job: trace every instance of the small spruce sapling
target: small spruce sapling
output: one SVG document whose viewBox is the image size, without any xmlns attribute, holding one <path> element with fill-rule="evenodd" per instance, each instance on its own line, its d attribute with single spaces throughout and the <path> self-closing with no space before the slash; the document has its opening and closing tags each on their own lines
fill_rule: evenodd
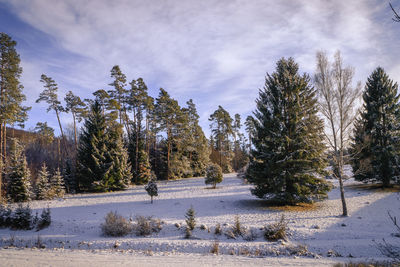
<svg viewBox="0 0 400 267">
<path fill-rule="evenodd" d="M 208 166 L 206 172 L 205 184 L 212 184 L 214 189 L 216 188 L 216 184 L 222 182 L 223 178 L 222 170 L 220 166 L 216 164 L 212 164 Z"/>
<path fill-rule="evenodd" d="M 41 216 L 37 223 L 36 227 L 37 231 L 39 231 L 47 227 L 51 224 L 51 218 L 50 209 L 48 208 L 42 210 Z"/>
<path fill-rule="evenodd" d="M 195 209 L 194 211 L 193 206 L 191 206 L 191 208 L 187 210 L 186 214 L 185 215 L 187 227 L 191 230 L 194 230 L 196 224 L 195 213 Z"/>
<path fill-rule="evenodd" d="M 154 196 L 158 196 L 158 190 L 157 185 L 154 179 L 152 179 L 145 187 L 145 189 L 151 198 L 151 203 L 153 203 L 153 198 Z"/>
</svg>

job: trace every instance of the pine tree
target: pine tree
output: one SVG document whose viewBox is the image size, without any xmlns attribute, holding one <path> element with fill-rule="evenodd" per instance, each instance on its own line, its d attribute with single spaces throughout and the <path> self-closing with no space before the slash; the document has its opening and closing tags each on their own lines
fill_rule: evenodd
<svg viewBox="0 0 400 267">
<path fill-rule="evenodd" d="M 364 104 L 360 119 L 356 124 L 353 147 L 353 158 L 352 165 L 356 180 L 367 182 L 382 182 L 384 187 L 390 186 L 391 182 L 400 181 L 399 176 L 400 171 L 399 164 L 399 148 L 400 113 L 399 104 L 398 85 L 392 81 L 382 68 L 378 67 L 368 78 L 363 95 Z"/>
<path fill-rule="evenodd" d="M 291 57 L 287 60 L 283 58 L 277 62 L 276 72 L 267 75 L 264 88 L 259 91 L 259 97 L 256 102 L 257 108 L 254 113 L 255 135 L 252 139 L 254 148 L 251 152 L 251 159 L 246 175 L 249 182 L 255 185 L 251 193 L 260 198 L 264 198 L 267 194 L 271 194 L 274 199 L 283 203 L 292 204 L 300 202 L 308 202 L 314 199 L 325 197 L 330 188 L 326 182 L 316 176 L 323 173 L 326 163 L 324 155 L 323 130 L 323 122 L 318 118 L 315 91 L 311 85 L 309 76 L 305 74 L 302 76 L 298 74 L 298 66 Z"/>
<path fill-rule="evenodd" d="M 145 187 L 145 189 L 151 198 L 151 205 L 153 202 L 153 198 L 154 196 L 158 196 L 158 188 L 156 183 L 154 179 L 150 180 L 148 184 Z"/>
<path fill-rule="evenodd" d="M 22 92 L 23 88 L 19 80 L 22 73 L 22 69 L 20 66 L 20 58 L 15 48 L 16 44 L 17 44 L 11 37 L 4 33 L 0 33 L 0 203 L 2 200 L 2 196 L 3 172 L 6 167 L 5 161 L 6 157 L 7 140 L 6 136 L 6 125 L 17 123 L 23 127 L 24 123 L 27 119 L 27 113 L 30 107 L 22 106 L 22 102 L 26 100 L 26 96 Z"/>
<path fill-rule="evenodd" d="M 50 195 L 50 189 L 49 176 L 50 176 L 45 163 L 43 163 L 41 169 L 39 170 L 35 189 L 36 199 L 41 200 L 49 199 Z"/>
<path fill-rule="evenodd" d="M 212 184 L 214 189 L 216 188 L 216 184 L 219 183 L 221 183 L 223 179 L 223 176 L 221 167 L 217 164 L 212 164 L 208 166 L 206 173 L 205 184 Z"/>
<path fill-rule="evenodd" d="M 232 171 L 231 161 L 232 159 L 232 155 L 231 146 L 229 138 L 233 133 L 232 124 L 233 121 L 228 112 L 220 105 L 217 110 L 209 116 L 209 121 L 211 121 L 210 127 L 215 141 L 215 147 L 218 152 L 218 159 L 215 163 L 220 165 L 224 173 L 228 173 Z"/>
<path fill-rule="evenodd" d="M 57 168 L 53 175 L 50 178 L 50 183 L 51 191 L 50 195 L 51 195 L 54 197 L 63 197 L 65 193 L 65 187 L 63 177 L 61 174 L 60 170 Z"/>
<path fill-rule="evenodd" d="M 23 148 L 15 137 L 12 141 L 10 151 L 10 160 L 9 165 L 7 169 L 7 177 L 8 185 L 7 194 L 9 199 L 14 202 L 18 202 L 29 201 L 31 196 L 30 172 L 27 163 Z"/>
<path fill-rule="evenodd" d="M 144 184 L 151 180 L 151 167 L 149 161 L 148 155 L 147 154 L 144 150 L 140 150 L 139 153 L 138 165 L 137 180 L 136 184 Z"/>
<path fill-rule="evenodd" d="M 192 205 L 190 208 L 191 209 L 188 209 L 185 215 L 186 221 L 185 219 L 188 229 L 193 230 L 194 230 L 196 224 L 195 211 Z"/>
<path fill-rule="evenodd" d="M 80 97 L 73 94 L 72 91 L 69 91 L 64 99 L 66 103 L 66 106 L 65 111 L 67 112 L 71 112 L 71 113 L 73 117 L 74 133 L 74 137 L 75 147 L 77 150 L 77 136 L 76 121 L 81 122 L 81 121 L 86 115 L 86 107 L 85 102 L 81 101 Z"/>
</svg>

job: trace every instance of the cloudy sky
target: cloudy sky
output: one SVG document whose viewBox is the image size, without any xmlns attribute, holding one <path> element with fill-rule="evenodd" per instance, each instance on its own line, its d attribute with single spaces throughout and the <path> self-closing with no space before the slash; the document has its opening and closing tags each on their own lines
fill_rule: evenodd
<svg viewBox="0 0 400 267">
<path fill-rule="evenodd" d="M 150 89 L 149 94 L 156 98 L 160 87 L 164 88 L 183 106 L 191 97 L 197 105 L 204 131 L 209 134 L 208 116 L 221 104 L 232 116 L 238 112 L 243 119 L 253 111 L 259 88 L 263 86 L 265 75 L 274 71 L 276 61 L 282 57 L 294 57 L 299 64 L 302 72 L 313 73 L 315 69 L 315 55 L 318 50 L 325 50 L 331 57 L 336 50 L 340 49 L 346 65 L 355 67 L 355 79 L 363 83 L 376 66 L 383 66 L 394 81 L 400 81 L 400 23 L 394 23 L 388 1 L 376 0 L 317 1 L 271 0 L 209 0 L 199 1 L 157 0 L 147 1 L 125 0 L 114 1 L 100 0 L 71 0 L 67 1 L 39 0 L 0 0 L 0 32 L 5 32 L 18 42 L 17 49 L 21 57 L 23 70 L 22 82 L 28 99 L 27 104 L 33 107 L 26 127 L 31 128 L 39 121 L 48 121 L 51 126 L 57 129 L 57 123 L 52 113 L 46 114 L 45 104 L 34 104 L 43 87 L 39 80 L 42 73 L 52 77 L 59 85 L 61 98 L 69 89 L 82 98 L 87 98 L 98 89 L 112 89 L 107 85 L 111 82 L 110 71 L 113 65 L 119 65 L 129 80 L 142 77 Z M 70 116 L 66 113 L 62 118 L 65 125 L 71 122 Z M 391 0 L 396 9 L 400 9 L 400 0 Z"/>
</svg>

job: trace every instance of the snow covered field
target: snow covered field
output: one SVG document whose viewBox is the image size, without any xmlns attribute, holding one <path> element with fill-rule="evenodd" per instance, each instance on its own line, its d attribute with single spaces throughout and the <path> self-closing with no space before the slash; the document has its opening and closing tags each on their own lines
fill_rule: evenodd
<svg viewBox="0 0 400 267">
<path fill-rule="evenodd" d="M 233 174 L 224 176 L 224 180 L 215 190 L 206 188 L 203 178 L 195 178 L 159 183 L 159 195 L 151 205 L 150 198 L 142 186 L 133 187 L 126 191 L 110 193 L 67 195 L 65 199 L 49 201 L 33 201 L 30 206 L 35 211 L 49 206 L 51 210 L 52 222 L 49 228 L 39 231 L 13 231 L 0 228 L 0 266 L 21 265 L 28 260 L 39 265 L 43 265 L 43 259 L 70 259 L 64 264 L 79 265 L 87 265 L 87 258 L 100 263 L 96 266 L 106 265 L 114 259 L 124 265 L 134 264 L 133 257 L 139 266 L 146 262 L 150 265 L 157 265 L 161 261 L 168 265 L 183 265 L 187 261 L 194 261 L 199 265 L 267 265 L 324 265 L 336 262 L 366 260 L 385 260 L 377 248 L 373 240 L 380 242 L 383 238 L 390 243 L 400 245 L 400 238 L 391 235 L 395 230 L 387 214 L 388 209 L 399 218 L 400 214 L 400 205 L 399 194 L 380 190 L 366 190 L 353 184 L 358 184 L 351 180 L 346 182 L 346 196 L 350 216 L 346 218 L 340 217 L 341 211 L 340 197 L 338 187 L 329 192 L 329 198 L 318 204 L 318 209 L 303 211 L 283 211 L 266 207 L 264 201 L 257 199 L 249 193 L 250 185 L 243 184 L 242 180 Z M 126 217 L 145 216 L 153 216 L 164 221 L 163 228 L 159 233 L 146 237 L 138 237 L 133 234 L 122 238 L 102 237 L 100 227 L 106 214 L 112 210 Z M 289 241 L 267 242 L 263 239 L 261 227 L 280 220 L 282 213 L 288 222 L 289 232 Z M 242 237 L 231 239 L 224 235 L 214 235 L 215 225 L 220 223 L 225 233 L 232 225 L 237 214 L 243 226 L 257 234 L 255 240 L 247 241 Z M 184 239 L 184 215 L 192 204 L 196 212 L 197 224 L 191 240 Z M 210 250 L 215 240 L 219 241 L 219 256 L 210 255 Z M 37 243 L 38 237 L 45 246 L 46 250 L 30 250 Z M 30 249 L 6 249 L 11 243 L 18 248 Z M 181 228 L 176 228 L 175 223 L 182 224 Z M 199 228 L 203 223 L 205 230 Z M 307 253 L 303 246 L 309 248 Z"/>
</svg>

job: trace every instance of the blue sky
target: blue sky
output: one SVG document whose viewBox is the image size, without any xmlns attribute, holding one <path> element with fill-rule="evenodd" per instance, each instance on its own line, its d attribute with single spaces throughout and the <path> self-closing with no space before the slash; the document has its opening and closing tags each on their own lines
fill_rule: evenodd
<svg viewBox="0 0 400 267">
<path fill-rule="evenodd" d="M 32 106 L 26 128 L 32 127 L 39 121 L 46 121 L 57 130 L 58 126 L 53 113 L 46 113 L 46 105 L 34 103 L 43 87 L 39 80 L 42 73 L 54 78 L 59 86 L 60 99 L 64 97 L 67 91 L 71 90 L 82 98 L 87 98 L 98 89 L 112 89 L 107 85 L 111 82 L 110 71 L 113 65 L 119 65 L 129 80 L 142 77 L 148 86 L 150 95 L 156 97 L 161 86 L 183 106 L 188 99 L 192 98 L 198 108 L 202 129 L 209 135 L 209 115 L 221 105 L 233 115 L 239 113 L 243 120 L 254 109 L 259 87 L 263 86 L 265 74 L 274 71 L 276 61 L 282 57 L 294 57 L 301 70 L 312 75 L 315 70 L 315 55 L 318 50 L 324 50 L 332 57 L 336 50 L 341 50 L 345 64 L 355 67 L 355 80 L 364 83 L 368 75 L 378 66 L 383 66 L 394 81 L 400 81 L 400 23 L 393 22 L 389 2 L 378 0 L 325 1 L 309 0 L 298 1 L 290 0 L 275 1 L 271 0 L 237 0 L 172 1 L 164 0 L 141 1 L 73 0 L 68 1 L 36 0 L 0 0 L 0 32 L 5 32 L 18 42 L 17 49 L 21 57 L 21 64 L 24 70 L 21 81 L 28 99 L 26 104 Z M 62 114 L 62 121 L 65 126 L 72 122 L 69 114 Z M 392 4 L 400 10 L 400 0 L 393 0 Z"/>
</svg>

